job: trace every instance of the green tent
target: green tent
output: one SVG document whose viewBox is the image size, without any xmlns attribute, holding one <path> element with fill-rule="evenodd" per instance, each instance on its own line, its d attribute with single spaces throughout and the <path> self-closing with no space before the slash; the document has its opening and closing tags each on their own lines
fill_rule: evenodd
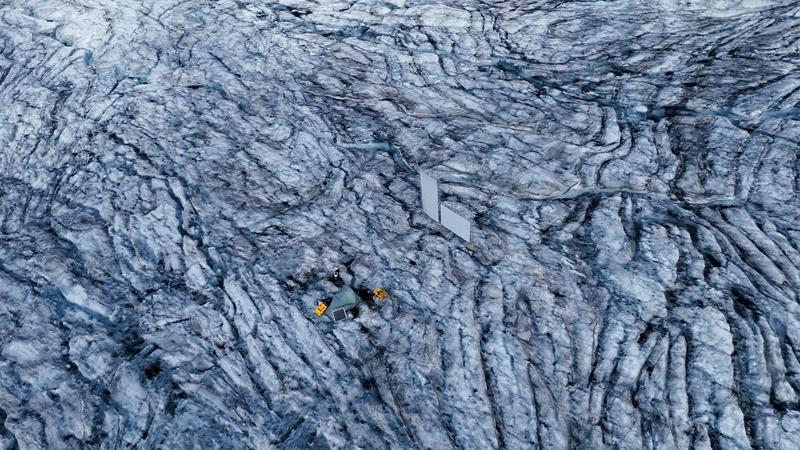
<svg viewBox="0 0 800 450">
<path fill-rule="evenodd" d="M 335 321 L 343 320 L 347 318 L 347 311 L 355 307 L 359 302 L 358 295 L 348 286 L 344 286 L 340 291 L 335 294 L 327 310 L 327 314 Z"/>
</svg>

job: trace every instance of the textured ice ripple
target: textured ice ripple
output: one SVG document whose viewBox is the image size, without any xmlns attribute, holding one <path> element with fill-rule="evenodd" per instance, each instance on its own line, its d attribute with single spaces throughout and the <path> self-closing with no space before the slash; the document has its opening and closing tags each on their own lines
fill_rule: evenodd
<svg viewBox="0 0 800 450">
<path fill-rule="evenodd" d="M 0 0 L 0 448 L 683 448 L 800 448 L 800 176 L 800 72 L 800 8 L 795 1 L 726 0 L 626 2 L 460 1 L 317 2 L 307 1 Z M 337 264 L 354 287 L 384 286 L 394 294 L 388 304 L 336 325 L 317 322 L 310 310 L 331 288 L 321 278 Z M 416 168 L 440 174 L 443 200 L 461 204 L 475 214 L 475 246 L 469 247 L 425 217 L 418 198 Z"/>
</svg>

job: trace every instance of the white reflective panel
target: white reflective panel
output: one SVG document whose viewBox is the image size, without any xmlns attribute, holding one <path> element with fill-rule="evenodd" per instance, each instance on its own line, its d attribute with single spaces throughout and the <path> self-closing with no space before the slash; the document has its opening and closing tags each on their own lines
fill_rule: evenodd
<svg viewBox="0 0 800 450">
<path fill-rule="evenodd" d="M 438 182 L 432 177 L 420 171 L 420 181 L 423 211 L 431 218 L 435 221 L 439 222 Z"/>
<path fill-rule="evenodd" d="M 462 217 L 447 207 L 442 205 L 441 208 L 441 224 L 463 239 L 468 242 L 470 241 L 471 226 L 470 221 Z"/>
</svg>

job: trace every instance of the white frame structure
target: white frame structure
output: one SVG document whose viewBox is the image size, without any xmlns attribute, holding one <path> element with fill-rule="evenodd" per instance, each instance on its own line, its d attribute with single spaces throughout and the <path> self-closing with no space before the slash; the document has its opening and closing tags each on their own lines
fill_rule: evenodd
<svg viewBox="0 0 800 450">
<path fill-rule="evenodd" d="M 442 205 L 441 208 L 441 224 L 448 229 L 466 241 L 470 243 L 471 233 L 471 225 L 470 221 L 464 218 L 446 206 Z"/>
<path fill-rule="evenodd" d="M 458 236 L 468 242 L 471 240 L 471 222 L 454 211 L 439 203 L 438 188 L 438 183 L 437 179 L 421 171 L 419 171 L 422 203 L 424 213 L 432 219 L 438 222 Z"/>
<path fill-rule="evenodd" d="M 436 179 L 426 173 L 419 171 L 422 202 L 423 210 L 429 217 L 438 222 L 439 220 L 439 210 L 438 187 L 438 183 Z"/>
</svg>

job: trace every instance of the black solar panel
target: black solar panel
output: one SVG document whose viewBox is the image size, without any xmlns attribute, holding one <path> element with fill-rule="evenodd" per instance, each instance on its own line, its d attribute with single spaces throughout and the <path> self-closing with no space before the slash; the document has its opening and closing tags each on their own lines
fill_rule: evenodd
<svg viewBox="0 0 800 450">
<path fill-rule="evenodd" d="M 333 319 L 336 321 L 341 320 L 346 318 L 347 316 L 345 309 L 339 309 L 333 312 Z"/>
</svg>

